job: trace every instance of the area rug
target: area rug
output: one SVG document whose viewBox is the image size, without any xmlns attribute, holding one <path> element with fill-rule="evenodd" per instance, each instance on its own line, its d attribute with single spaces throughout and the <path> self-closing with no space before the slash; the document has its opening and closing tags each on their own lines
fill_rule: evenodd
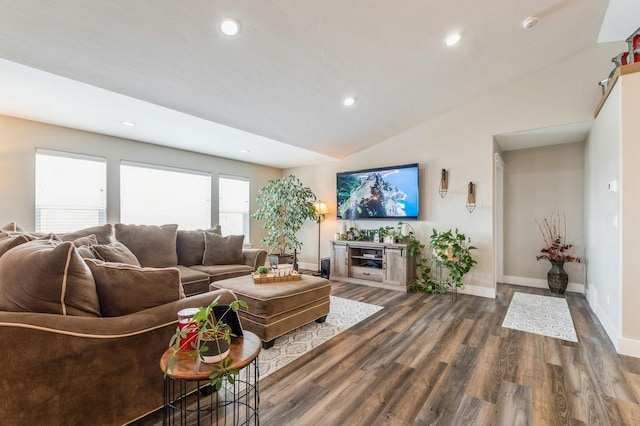
<svg viewBox="0 0 640 426">
<path fill-rule="evenodd" d="M 383 307 L 333 296 L 330 296 L 330 311 L 325 322 L 320 324 L 315 321 L 277 338 L 272 348 L 261 350 L 258 358 L 260 377 L 263 378 L 293 361 L 313 349 L 384 308 Z"/>
<path fill-rule="evenodd" d="M 555 338 L 574 342 L 578 341 L 571 315 L 565 298 L 545 296 L 516 292 L 513 297 L 502 325 L 502 327 L 538 334 Z"/>
</svg>

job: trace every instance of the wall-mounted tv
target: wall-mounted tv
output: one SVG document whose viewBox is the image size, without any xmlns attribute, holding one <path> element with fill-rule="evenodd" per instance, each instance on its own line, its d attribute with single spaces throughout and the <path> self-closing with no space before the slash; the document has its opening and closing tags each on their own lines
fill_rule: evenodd
<svg viewBox="0 0 640 426">
<path fill-rule="evenodd" d="M 337 173 L 337 219 L 417 219 L 419 212 L 419 164 L 403 165 Z"/>
</svg>

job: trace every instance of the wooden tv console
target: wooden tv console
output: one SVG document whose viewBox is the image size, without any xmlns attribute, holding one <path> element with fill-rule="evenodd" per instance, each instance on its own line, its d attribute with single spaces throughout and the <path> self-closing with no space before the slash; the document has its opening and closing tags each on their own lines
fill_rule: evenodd
<svg viewBox="0 0 640 426">
<path fill-rule="evenodd" d="M 416 275 L 416 263 L 415 258 L 409 255 L 407 244 L 401 244 L 379 243 L 363 241 L 355 241 L 333 240 L 331 244 L 331 273 L 330 278 L 335 280 L 402 291 L 407 291 L 409 285 L 415 281 Z"/>
</svg>

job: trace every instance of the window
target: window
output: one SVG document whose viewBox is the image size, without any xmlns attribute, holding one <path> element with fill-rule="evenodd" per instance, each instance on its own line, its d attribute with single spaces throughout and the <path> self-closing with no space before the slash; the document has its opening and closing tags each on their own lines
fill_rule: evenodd
<svg viewBox="0 0 640 426">
<path fill-rule="evenodd" d="M 219 221 L 224 235 L 245 235 L 244 243 L 248 244 L 250 240 L 249 235 L 249 225 L 250 221 L 249 212 L 249 180 L 241 177 L 227 176 L 220 176 L 219 181 Z"/>
<path fill-rule="evenodd" d="M 35 157 L 35 232 L 67 232 L 93 226 L 106 224 L 106 159 L 76 154 L 37 149 Z"/>
<path fill-rule="evenodd" d="M 211 221 L 211 177 L 209 173 L 122 161 L 120 169 L 120 194 L 121 210 L 120 219 L 123 223 L 160 225 L 173 223 L 178 224 L 181 229 L 205 229 L 210 227 Z"/>
</svg>

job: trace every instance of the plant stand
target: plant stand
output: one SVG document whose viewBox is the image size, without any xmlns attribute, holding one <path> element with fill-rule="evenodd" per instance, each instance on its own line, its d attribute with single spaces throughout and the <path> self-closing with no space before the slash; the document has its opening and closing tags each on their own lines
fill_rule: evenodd
<svg viewBox="0 0 640 426">
<path fill-rule="evenodd" d="M 217 392 L 209 386 L 209 381 L 212 365 L 196 361 L 188 356 L 188 351 L 181 351 L 176 357 L 173 371 L 168 372 L 164 380 L 164 408 L 163 425 L 211 424 L 258 425 L 259 394 L 258 390 L 259 376 L 257 357 L 261 347 L 261 340 L 253 333 L 245 330 L 242 337 L 235 338 L 232 342 L 230 356 L 233 360 L 232 368 L 237 368 L 241 370 L 234 383 L 224 380 L 222 388 Z M 163 355 L 160 361 L 160 368 L 164 370 L 173 349 L 169 348 Z"/>
<path fill-rule="evenodd" d="M 439 287 L 444 288 L 448 287 L 450 292 L 452 296 L 452 301 L 457 299 L 457 285 L 449 278 L 448 271 L 445 275 L 446 266 L 439 260 L 435 259 L 434 261 L 435 281 Z"/>
</svg>

